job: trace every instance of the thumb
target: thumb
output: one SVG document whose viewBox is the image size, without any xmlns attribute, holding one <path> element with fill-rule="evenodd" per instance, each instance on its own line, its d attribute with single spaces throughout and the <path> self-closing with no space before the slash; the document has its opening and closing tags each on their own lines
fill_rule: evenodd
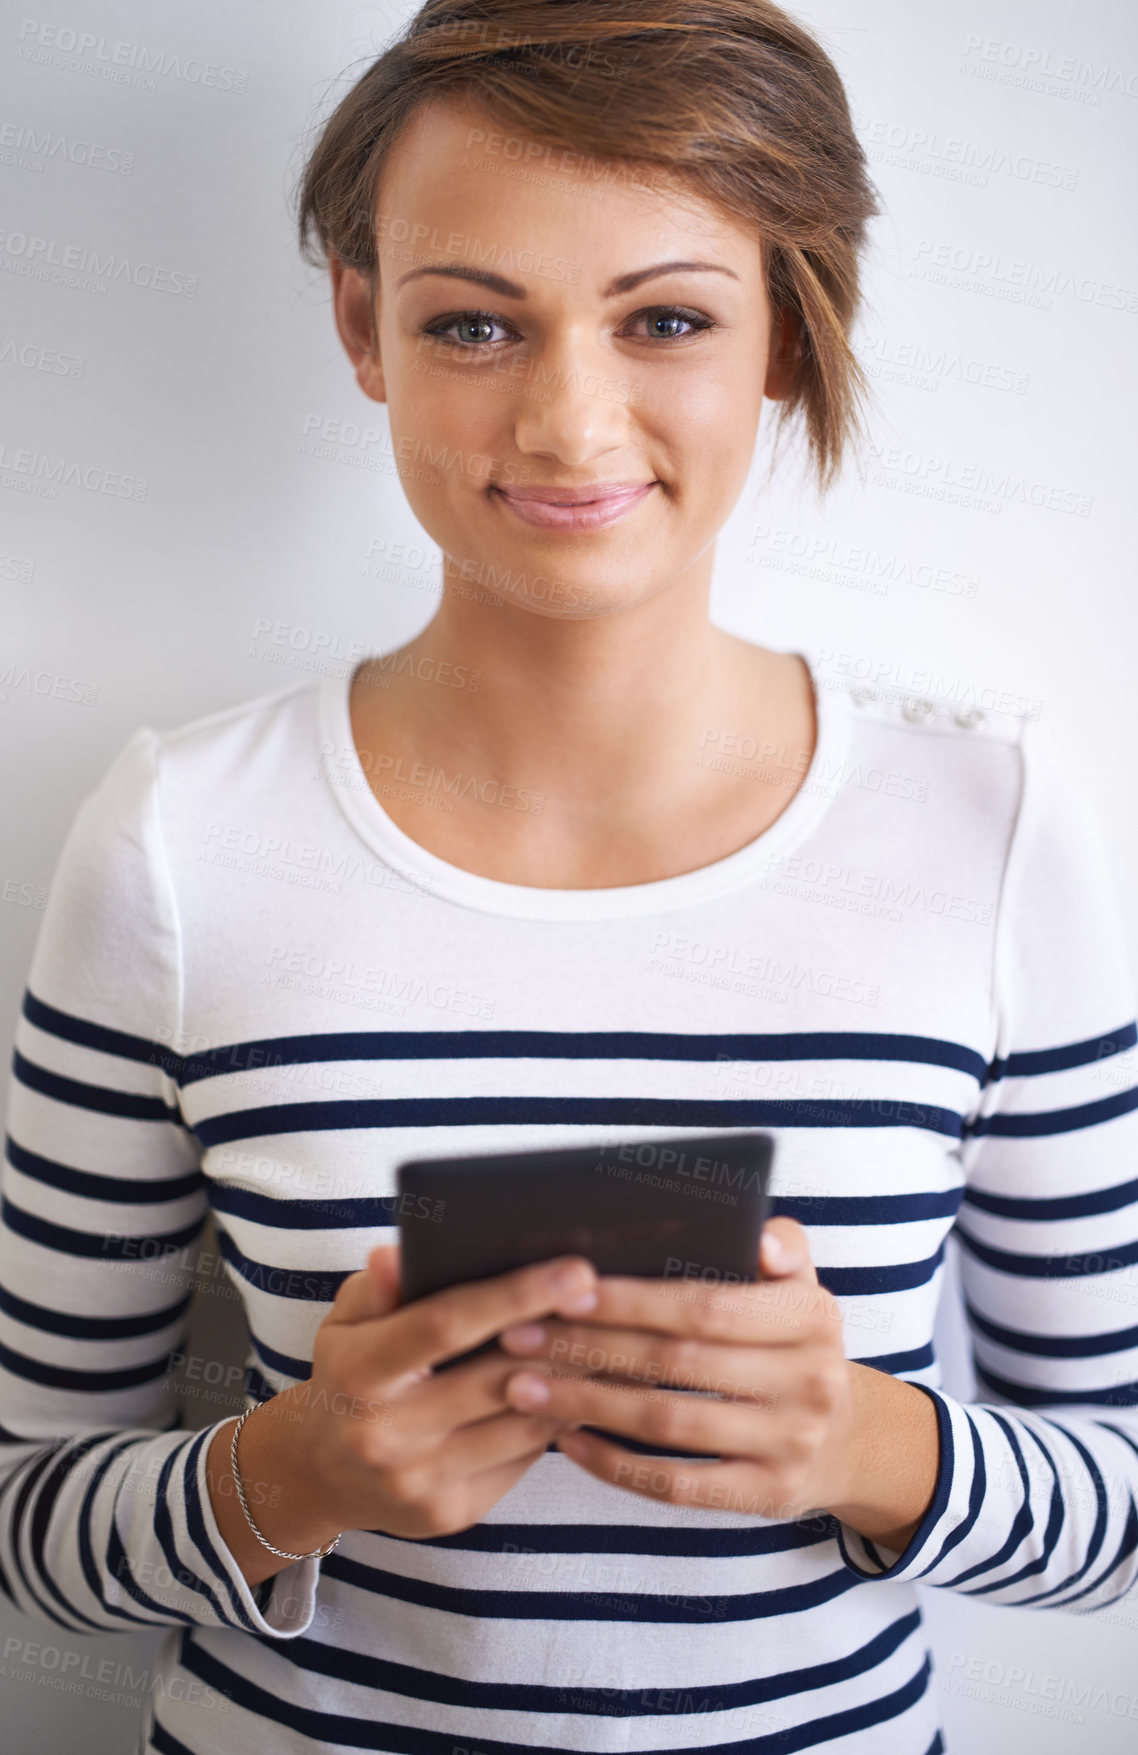
<svg viewBox="0 0 1138 1755">
<path fill-rule="evenodd" d="M 370 1251 L 365 1267 L 347 1275 L 337 1291 L 332 1308 L 325 1320 L 331 1324 L 356 1324 L 388 1315 L 399 1306 L 400 1298 L 399 1245 L 379 1245 Z"/>
<path fill-rule="evenodd" d="M 766 1279 L 795 1280 L 805 1284 L 818 1285 L 817 1275 L 810 1254 L 807 1232 L 799 1222 L 786 1215 L 779 1215 L 765 1221 L 760 1238 L 759 1263 L 760 1277 Z"/>
<path fill-rule="evenodd" d="M 401 1299 L 400 1247 L 398 1243 L 375 1246 L 368 1254 L 366 1270 L 375 1290 L 381 1314 L 386 1314 L 399 1306 Z"/>
</svg>

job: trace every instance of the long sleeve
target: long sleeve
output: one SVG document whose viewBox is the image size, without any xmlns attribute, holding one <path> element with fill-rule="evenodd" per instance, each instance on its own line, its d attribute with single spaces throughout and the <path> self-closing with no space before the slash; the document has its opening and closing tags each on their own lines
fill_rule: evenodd
<svg viewBox="0 0 1138 1755">
<path fill-rule="evenodd" d="M 216 1425 L 199 1432 L 182 1430 L 173 1362 L 187 1335 L 196 1246 L 209 1207 L 198 1142 L 180 1114 L 176 1077 L 181 1030 L 182 964 L 178 910 L 161 834 L 159 739 L 145 726 L 133 734 L 78 809 L 57 863 L 16 1027 L 0 1193 L 0 1587 L 25 1614 L 78 1631 L 187 1625 L 226 1626 L 280 1636 L 302 1633 L 313 1615 L 317 1562 L 298 1563 L 276 1577 L 287 1583 L 263 1613 L 218 1532 L 207 1489 L 205 1458 Z"/>
<path fill-rule="evenodd" d="M 922 1385 L 937 1403 L 940 1459 L 936 1491 L 924 1520 L 900 1556 L 840 1525 L 839 1540 L 846 1563 L 862 1577 L 915 1580 L 999 1603 L 1083 1612 L 1103 1607 L 1134 1590 L 1138 1576 L 1138 1091 L 1134 987 L 1101 831 L 1085 793 L 1047 735 L 1030 723 L 1022 732 L 1020 801 L 1004 870 L 993 951 L 998 1048 L 976 1108 L 966 1120 L 960 1152 L 965 1187 L 957 1221 L 962 1285 L 979 1397 L 969 1405 Z"/>
</svg>

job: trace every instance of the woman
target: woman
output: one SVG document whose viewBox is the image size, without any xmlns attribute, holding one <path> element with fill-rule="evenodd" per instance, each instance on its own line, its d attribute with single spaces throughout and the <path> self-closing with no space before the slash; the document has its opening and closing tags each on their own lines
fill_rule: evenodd
<svg viewBox="0 0 1138 1755">
<path fill-rule="evenodd" d="M 310 156 L 300 194 L 301 236 L 330 267 L 336 325 L 364 395 L 386 404 L 407 499 L 445 556 L 439 612 L 407 647 L 163 733 L 140 727 L 79 811 L 60 860 L 20 1016 L 4 1183 L 2 1585 L 25 1612 L 70 1630 L 170 1628 L 146 1751 L 768 1750 L 830 1744 L 907 1755 L 942 1749 L 914 1580 L 1004 1603 L 1092 1611 L 1124 1596 L 1138 1580 L 1138 1372 L 1126 1301 L 1137 1250 L 1133 997 L 1098 829 L 1072 776 L 1022 718 L 823 690 L 806 659 L 726 636 L 706 616 L 715 540 L 748 477 L 764 395 L 801 416 L 823 486 L 855 430 L 861 379 L 848 347 L 865 222 L 876 209 L 835 68 L 805 30 L 763 0 L 623 5 L 430 2 L 338 106 Z M 393 1167 L 404 1158 L 758 1126 L 777 1136 L 776 1202 L 753 1285 L 732 1289 L 607 1277 L 570 1258 L 399 1306 Z M 195 1242 L 209 1206 L 252 1332 L 246 1416 L 181 1431 L 169 1357 L 182 1346 Z M 955 1227 L 984 1401 L 966 1406 L 941 1391 L 931 1335 L 948 1231 Z M 497 1335 L 500 1345 L 445 1372 L 440 1362 Z"/>
</svg>

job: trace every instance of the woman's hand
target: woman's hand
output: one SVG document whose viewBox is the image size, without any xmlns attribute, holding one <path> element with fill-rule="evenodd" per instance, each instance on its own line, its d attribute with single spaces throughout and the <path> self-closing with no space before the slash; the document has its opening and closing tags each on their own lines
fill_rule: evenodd
<svg viewBox="0 0 1138 1755">
<path fill-rule="evenodd" d="M 398 1245 L 374 1248 L 364 1269 L 346 1277 L 315 1337 L 312 1377 L 262 1404 L 248 1419 L 239 1439 L 238 1466 L 252 1515 L 266 1540 L 293 1553 L 312 1552 L 347 1528 L 364 1528 L 414 1539 L 451 1533 L 475 1524 L 548 1447 L 562 1420 L 552 1411 L 514 1411 L 505 1400 L 505 1384 L 515 1365 L 497 1349 L 433 1375 L 431 1367 L 491 1339 L 505 1328 L 556 1312 L 566 1316 L 587 1308 L 598 1279 L 590 1262 L 572 1256 L 539 1263 L 399 1305 Z M 207 1468 L 218 1527 L 251 1586 L 289 1564 L 262 1547 L 235 1504 L 228 1452 L 233 1428 L 226 1424 L 212 1441 Z"/>
<path fill-rule="evenodd" d="M 586 1423 L 665 1449 L 711 1453 L 721 1461 L 643 1458 L 592 1432 L 562 1431 L 556 1446 L 600 1480 L 669 1502 L 779 1519 L 798 1519 L 813 1510 L 829 1510 L 887 1545 L 904 1547 L 929 1502 L 936 1481 L 936 1413 L 923 1391 L 845 1359 L 840 1305 L 817 1281 L 804 1228 L 780 1215 L 763 1227 L 759 1282 L 717 1287 L 697 1283 L 600 1276 L 596 1309 L 576 1322 L 547 1321 L 506 1331 L 499 1339 L 504 1350 L 533 1362 L 511 1376 L 506 1391 L 511 1406 L 557 1415 L 570 1428 Z M 685 1388 L 715 1392 L 712 1396 L 678 1393 Z"/>
</svg>

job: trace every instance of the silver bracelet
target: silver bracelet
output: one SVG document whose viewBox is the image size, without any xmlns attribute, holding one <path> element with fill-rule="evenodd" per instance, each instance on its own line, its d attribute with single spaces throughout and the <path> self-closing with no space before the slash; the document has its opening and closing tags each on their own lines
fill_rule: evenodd
<svg viewBox="0 0 1138 1755">
<path fill-rule="evenodd" d="M 249 1510 L 237 1465 L 237 1444 L 240 1431 L 248 1417 L 261 1404 L 257 1403 L 248 1409 L 238 1420 L 234 1430 L 231 1446 L 231 1469 L 238 1498 L 249 1527 L 263 1546 L 276 1556 L 292 1561 L 323 1558 L 337 1547 L 341 1538 L 339 1534 L 325 1547 L 307 1554 L 298 1554 L 279 1549 L 267 1541 L 253 1520 Z"/>
</svg>

